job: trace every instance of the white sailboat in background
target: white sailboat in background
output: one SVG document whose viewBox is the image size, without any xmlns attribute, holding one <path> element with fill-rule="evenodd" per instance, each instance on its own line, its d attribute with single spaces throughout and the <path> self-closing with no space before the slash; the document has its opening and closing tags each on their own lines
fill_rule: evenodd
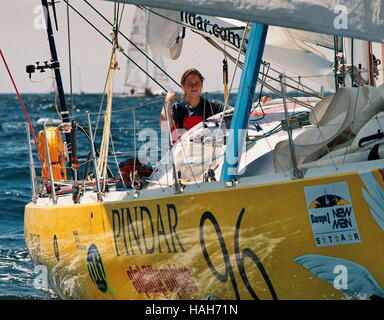
<svg viewBox="0 0 384 320">
<path fill-rule="evenodd" d="M 162 57 L 152 55 L 147 38 L 147 12 L 137 6 L 133 20 L 132 29 L 130 35 L 130 40 L 137 46 L 130 45 L 128 49 L 127 55 L 139 65 L 143 66 L 144 70 L 165 87 L 169 87 L 169 82 L 168 77 L 161 73 L 157 67 L 149 63 L 148 59 L 141 53 L 144 52 L 153 59 L 153 61 L 163 69 L 164 69 L 164 62 Z M 127 61 L 125 81 L 123 82 L 126 89 L 124 96 L 153 96 L 165 94 L 165 91 L 158 87 L 145 73 L 140 70 L 131 62 Z"/>
<path fill-rule="evenodd" d="M 81 67 L 79 67 L 78 70 L 79 87 L 79 94 L 81 95 L 85 94 L 84 87 L 83 89 L 82 74 Z"/>
</svg>

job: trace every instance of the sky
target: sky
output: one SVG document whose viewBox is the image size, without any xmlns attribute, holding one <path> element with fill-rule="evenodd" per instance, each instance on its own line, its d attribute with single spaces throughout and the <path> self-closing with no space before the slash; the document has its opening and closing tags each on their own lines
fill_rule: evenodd
<svg viewBox="0 0 384 320">
<path fill-rule="evenodd" d="M 38 61 L 50 60 L 50 55 L 46 30 L 38 28 L 40 20 L 40 0 L 1 0 L 0 39 L 0 46 L 14 78 L 19 91 L 23 93 L 42 93 L 52 91 L 53 82 L 51 70 L 45 73 L 36 73 L 32 75 L 33 82 L 29 79 L 25 69 L 26 65 L 34 64 Z M 73 92 L 99 93 L 103 91 L 111 49 L 110 44 L 75 13 L 70 8 L 70 25 Z M 222 90 L 222 63 L 223 55 L 214 49 L 198 36 L 188 29 L 181 54 L 177 60 L 165 59 L 165 70 L 178 82 L 183 71 L 192 67 L 199 69 L 205 77 L 204 90 L 210 92 Z M 56 4 L 59 32 L 54 32 L 64 85 L 65 92 L 69 93 L 69 61 L 67 23 L 67 5 L 63 0 Z M 97 15 L 82 0 L 73 0 L 69 2 L 107 35 L 111 32 L 111 27 Z M 116 74 L 114 92 L 123 92 L 127 58 L 120 54 L 118 60 L 121 69 Z M 121 30 L 127 37 L 130 33 L 135 7 L 131 5 L 125 5 Z M 14 90 L 2 61 L 0 61 L 0 93 L 12 93 Z M 92 4 L 108 18 L 113 22 L 113 3 L 99 0 L 88 0 Z M 124 39 L 120 39 L 120 43 L 126 50 L 129 42 Z M 230 73 L 233 66 L 229 63 Z"/>
<path fill-rule="evenodd" d="M 31 82 L 24 68 L 28 65 L 50 60 L 50 54 L 46 30 L 38 27 L 41 22 L 40 0 L 1 0 L 0 39 L 0 47 L 8 63 L 20 93 L 43 93 L 52 91 L 53 87 L 52 71 L 44 73 L 34 73 Z M 73 92 L 99 93 L 103 92 L 111 50 L 111 45 L 70 8 L 71 61 L 73 78 Z M 223 91 L 222 78 L 222 66 L 223 54 L 213 48 L 199 36 L 187 29 L 182 52 L 177 60 L 164 59 L 165 70 L 178 82 L 184 70 L 193 67 L 201 71 L 205 78 L 204 87 L 204 92 L 212 92 Z M 63 1 L 59 1 L 56 5 L 57 9 L 59 32 L 55 32 L 55 36 L 65 92 L 69 94 L 69 59 L 67 29 L 67 4 Z M 107 35 L 111 32 L 111 27 L 81 0 L 72 0 L 69 2 Z M 127 58 L 121 54 L 117 57 L 121 69 L 117 72 L 114 84 L 114 91 L 118 93 L 125 92 L 124 81 L 126 74 Z M 134 13 L 136 7 L 132 5 L 125 5 L 123 20 L 120 29 L 126 36 L 130 35 Z M 113 21 L 113 2 L 97 0 L 88 0 L 110 20 Z M 1 60 L 0 63 L 0 93 L 13 93 L 14 90 Z M 274 53 L 285 64 L 293 61 L 292 56 L 289 60 L 279 50 Z M 129 43 L 120 36 L 120 43 L 127 53 Z M 229 79 L 233 76 L 234 64 L 229 61 Z M 233 88 L 237 87 L 241 72 L 237 72 Z M 303 61 L 299 59 L 296 65 L 304 66 Z M 272 54 L 266 49 L 264 55 Z M 270 27 L 268 37 L 272 36 Z M 304 70 L 310 74 L 313 70 L 308 71 Z"/>
</svg>

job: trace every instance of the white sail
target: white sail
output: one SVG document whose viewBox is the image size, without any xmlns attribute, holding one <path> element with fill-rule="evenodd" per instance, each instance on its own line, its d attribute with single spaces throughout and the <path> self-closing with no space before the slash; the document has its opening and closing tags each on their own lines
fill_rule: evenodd
<svg viewBox="0 0 384 320">
<path fill-rule="evenodd" d="M 311 125 L 306 127 L 304 131 L 294 139 L 297 164 L 303 168 L 332 164 L 332 161 L 343 163 L 348 160 L 345 159 L 346 156 L 358 151 L 358 156 L 362 155 L 360 150 L 357 145 L 361 138 L 371 135 L 372 131 L 361 133 L 359 132 L 371 118 L 376 126 L 374 132 L 376 133 L 381 126 L 379 122 L 377 114 L 383 111 L 384 107 L 384 86 L 378 87 L 367 87 L 349 88 L 340 88 L 337 93 L 324 99 L 315 106 L 309 118 Z M 274 152 L 274 162 L 276 171 L 280 171 L 288 170 L 291 166 L 290 149 L 288 140 L 279 142 L 275 147 Z M 340 144 L 331 150 L 329 144 L 336 141 Z M 362 161 L 369 157 L 355 158 L 355 160 L 349 159 L 352 162 L 357 160 Z M 321 157 L 323 161 L 315 162 Z"/>
<path fill-rule="evenodd" d="M 145 29 L 146 19 L 146 11 L 137 8 L 133 20 L 132 29 L 130 35 L 131 40 L 138 48 L 132 45 L 129 46 L 128 51 L 128 55 L 131 59 L 137 63 L 141 61 L 147 65 L 146 59 L 140 51 L 147 52 L 146 33 Z M 127 65 L 125 81 L 125 86 L 130 88 L 129 93 L 133 95 L 139 93 L 143 93 L 148 86 L 148 77 L 133 64 L 132 62 L 128 61 Z"/>
<path fill-rule="evenodd" d="M 384 42 L 384 37 L 382 29 L 384 22 L 384 3 L 380 0 L 363 1 L 359 0 L 299 0 L 295 1 L 287 0 L 264 1 L 246 0 L 239 0 L 235 1 L 229 0 L 119 0 L 119 2 L 151 6 L 152 7 L 173 10 L 185 11 L 214 16 L 218 16 L 259 23 L 270 25 L 280 26 L 327 34 L 330 34 L 379 42 Z"/>
<path fill-rule="evenodd" d="M 169 79 L 151 62 L 144 56 L 143 52 L 150 57 L 152 56 L 147 37 L 148 33 L 147 31 L 148 11 L 144 10 L 140 8 L 136 8 L 130 35 L 130 40 L 137 46 L 130 45 L 127 52 L 128 56 L 146 71 L 150 75 L 164 87 L 168 87 Z M 126 75 L 124 85 L 128 88 L 126 95 L 136 96 L 153 94 L 153 89 L 158 90 L 159 88 L 146 74 L 130 61 L 127 62 Z M 151 59 L 164 70 L 164 64 L 162 58 L 156 55 Z"/>
<path fill-rule="evenodd" d="M 147 35 L 151 51 L 155 54 L 166 58 L 170 58 L 171 49 L 169 44 L 174 43 L 180 32 L 181 26 L 184 26 L 203 36 L 211 39 L 222 44 L 227 48 L 231 48 L 235 50 L 239 50 L 242 43 L 244 52 L 246 49 L 249 30 L 244 33 L 246 23 L 242 21 L 203 15 L 192 14 L 182 11 L 161 10 L 150 8 L 146 8 L 149 14 L 148 23 L 150 30 L 147 29 Z M 328 91 L 334 89 L 331 62 L 329 62 L 322 52 L 316 49 L 316 44 L 319 43 L 333 46 L 333 37 L 319 34 L 301 31 L 297 34 L 299 39 L 294 38 L 295 30 L 278 27 L 270 27 L 267 37 L 263 59 L 284 72 L 288 72 L 298 75 L 306 76 L 308 80 L 316 82 Z M 182 45 L 177 46 L 177 56 L 180 54 Z M 305 41 L 309 41 L 313 42 L 313 46 L 308 45 Z M 164 28 L 160 27 L 161 23 L 165 24 Z M 289 55 L 290 59 L 285 58 Z"/>
<path fill-rule="evenodd" d="M 170 59 L 177 59 L 180 55 L 182 49 L 183 41 L 182 37 L 183 29 L 181 25 L 172 21 L 178 18 L 179 13 L 175 11 L 157 9 L 155 10 L 148 11 L 148 17 L 146 27 L 146 36 L 148 45 L 154 55 L 164 57 Z"/>
</svg>

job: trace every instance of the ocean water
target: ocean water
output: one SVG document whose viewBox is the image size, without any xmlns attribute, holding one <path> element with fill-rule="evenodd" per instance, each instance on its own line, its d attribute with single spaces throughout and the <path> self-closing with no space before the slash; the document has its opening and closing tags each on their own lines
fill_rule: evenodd
<svg viewBox="0 0 384 320">
<path fill-rule="evenodd" d="M 40 288 L 35 283 L 38 272 L 31 260 L 25 244 L 24 231 L 24 207 L 31 199 L 31 194 L 27 139 L 26 130 L 26 118 L 16 94 L 0 94 L 0 139 L 1 147 L 0 168 L 0 299 L 32 299 L 45 300 L 58 299 L 53 291 Z M 117 97 L 113 99 L 112 133 L 115 151 L 119 153 L 116 161 L 121 162 L 133 156 L 133 138 L 141 129 L 150 128 L 159 133 L 159 116 L 163 101 L 162 97 L 142 98 L 132 98 Z M 60 122 L 60 118 L 56 110 L 54 94 L 24 94 L 22 98 L 32 121 L 36 136 L 43 127 L 43 120 L 47 125 L 56 125 Z M 86 112 L 90 112 L 93 130 L 97 126 L 96 142 L 101 141 L 102 121 L 97 122 L 99 109 L 101 105 L 105 106 L 105 99 L 100 95 L 83 94 L 85 95 L 74 95 L 72 100 L 67 96 L 67 105 L 71 115 L 80 126 L 88 127 Z M 84 161 L 89 149 L 89 145 L 84 135 L 78 132 L 78 153 L 80 161 Z M 222 99 L 222 95 L 209 95 L 217 100 Z M 234 97 L 230 98 L 229 104 L 234 105 Z M 136 149 L 140 146 L 136 138 Z M 36 156 L 34 164 L 39 164 Z M 112 169 L 115 162 L 112 158 Z"/>
</svg>

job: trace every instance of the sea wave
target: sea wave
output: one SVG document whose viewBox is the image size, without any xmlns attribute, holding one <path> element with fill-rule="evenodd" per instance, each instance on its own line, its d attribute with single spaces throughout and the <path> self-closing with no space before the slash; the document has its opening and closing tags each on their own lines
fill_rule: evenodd
<svg viewBox="0 0 384 320">
<path fill-rule="evenodd" d="M 31 199 L 31 193 L 27 139 L 25 126 L 27 119 L 15 94 L 0 94 L 1 125 L 0 136 L 2 155 L 0 159 L 0 299 L 19 299 L 23 300 L 46 299 L 57 299 L 52 291 L 34 287 L 35 272 L 34 274 L 34 265 L 29 256 L 24 237 L 24 207 Z M 133 130 L 128 128 L 133 128 L 133 116 L 135 116 L 137 130 L 143 127 L 158 127 L 159 114 L 163 105 L 162 99 L 157 100 L 136 98 L 119 98 L 114 100 L 114 117 L 112 117 L 112 128 L 126 128 L 112 131 L 116 152 L 131 152 Z M 22 97 L 34 127 L 35 133 L 42 129 L 43 120 L 50 125 L 56 125 L 60 123 L 54 103 L 54 94 L 26 94 Z M 74 107 L 68 104 L 69 111 L 78 124 L 86 128 L 88 127 L 86 111 L 91 112 L 92 127 L 95 128 L 97 114 L 102 98 L 101 94 L 74 95 Z M 83 134 L 78 132 L 78 144 L 79 158 L 89 153 L 89 143 Z M 38 175 L 40 173 L 39 162 L 35 153 L 35 163 Z M 97 130 L 96 142 L 101 141 L 102 130 Z M 97 128 L 103 128 L 101 119 Z"/>
</svg>

